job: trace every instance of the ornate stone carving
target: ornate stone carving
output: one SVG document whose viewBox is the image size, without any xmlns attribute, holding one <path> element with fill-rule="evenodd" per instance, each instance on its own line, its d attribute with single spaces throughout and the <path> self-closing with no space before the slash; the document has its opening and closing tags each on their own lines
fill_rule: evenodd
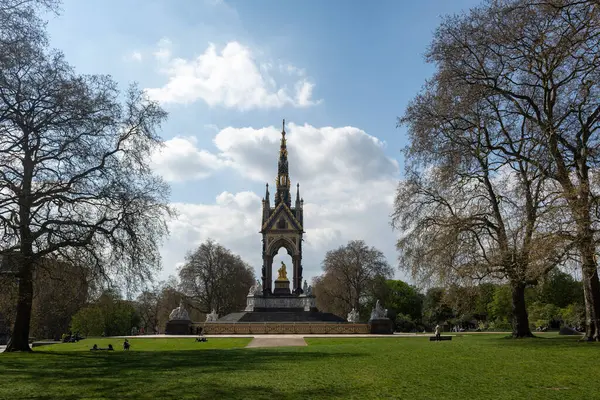
<svg viewBox="0 0 600 400">
<path fill-rule="evenodd" d="M 188 312 L 185 310 L 184 305 L 182 300 L 181 299 L 179 307 L 176 308 L 172 310 L 169 316 L 169 320 L 184 320 L 188 321 L 190 320 Z"/>
<path fill-rule="evenodd" d="M 347 317 L 347 321 L 353 323 L 357 323 L 359 320 L 359 312 L 354 309 L 356 308 L 353 308 Z"/>
<path fill-rule="evenodd" d="M 215 309 L 213 309 L 211 313 L 206 315 L 206 322 L 216 322 L 218 319 L 218 314 L 217 314 Z"/>
<path fill-rule="evenodd" d="M 287 308 L 296 309 L 301 308 L 305 311 L 310 311 L 311 309 L 316 307 L 315 298 L 311 296 L 305 296 L 297 297 L 293 296 L 285 297 L 270 297 L 256 296 L 247 297 L 247 305 L 244 311 L 254 311 L 255 308 L 272 308 L 283 309 Z"/>
<path fill-rule="evenodd" d="M 370 320 L 387 318 L 387 309 L 383 309 L 383 307 L 379 304 L 381 303 L 378 299 L 374 308 L 373 308 L 371 313 Z"/>
<path fill-rule="evenodd" d="M 258 295 L 262 295 L 262 289 L 263 291 L 262 285 L 258 279 L 252 286 L 249 291 L 248 296 L 248 297 Z"/>
</svg>

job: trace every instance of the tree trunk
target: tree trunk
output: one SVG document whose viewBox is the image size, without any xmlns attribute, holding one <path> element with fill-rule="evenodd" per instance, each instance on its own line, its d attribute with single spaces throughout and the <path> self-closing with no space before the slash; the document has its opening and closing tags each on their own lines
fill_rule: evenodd
<svg viewBox="0 0 600 400">
<path fill-rule="evenodd" d="M 512 306 L 513 321 L 512 326 L 512 337 L 517 338 L 534 337 L 530 329 L 525 299 L 525 284 L 521 282 L 511 282 Z"/>
<path fill-rule="evenodd" d="M 594 257 L 593 247 L 585 246 L 585 254 L 582 254 L 582 281 L 584 290 L 584 294 L 586 315 L 586 330 L 585 339 L 589 341 L 600 341 L 600 281 L 598 275 L 598 271 Z"/>
<path fill-rule="evenodd" d="M 31 319 L 33 295 L 33 268 L 31 260 L 21 258 L 21 270 L 18 276 L 19 285 L 18 294 L 17 309 L 14 327 L 9 342 L 5 351 L 7 352 L 22 351 L 31 351 L 29 344 L 30 321 Z"/>
</svg>

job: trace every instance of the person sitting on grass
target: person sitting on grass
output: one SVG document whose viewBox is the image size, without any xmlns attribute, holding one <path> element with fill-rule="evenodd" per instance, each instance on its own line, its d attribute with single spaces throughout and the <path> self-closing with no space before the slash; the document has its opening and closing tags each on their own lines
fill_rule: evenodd
<svg viewBox="0 0 600 400">
<path fill-rule="evenodd" d="M 207 342 L 207 338 L 203 335 L 200 335 L 200 337 L 196 338 L 196 341 L 199 342 Z"/>
<path fill-rule="evenodd" d="M 105 350 L 112 351 L 114 350 L 112 345 L 110 343 L 107 348 L 100 348 L 96 345 L 98 344 L 94 344 L 90 351 L 94 351 Z"/>
<path fill-rule="evenodd" d="M 435 334 L 436 340 L 438 340 L 439 342 L 441 334 L 440 333 L 440 326 L 438 325 L 436 325 L 435 330 Z"/>
<path fill-rule="evenodd" d="M 128 339 L 125 339 L 124 343 L 123 344 L 123 348 L 126 352 L 127 351 L 130 349 L 130 342 L 129 344 Z"/>
<path fill-rule="evenodd" d="M 196 338 L 196 342 L 206 342 L 207 340 L 207 339 L 204 335 L 202 331 L 202 328 L 200 328 L 199 335 L 200 336 Z"/>
</svg>

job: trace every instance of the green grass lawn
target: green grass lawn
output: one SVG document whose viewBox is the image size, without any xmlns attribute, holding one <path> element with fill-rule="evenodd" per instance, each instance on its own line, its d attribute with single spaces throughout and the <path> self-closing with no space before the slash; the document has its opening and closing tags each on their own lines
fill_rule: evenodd
<svg viewBox="0 0 600 400">
<path fill-rule="evenodd" d="M 591 398 L 600 394 L 600 345 L 592 343 L 578 343 L 575 339 L 544 336 L 537 339 L 517 340 L 505 339 L 498 335 L 462 335 L 448 342 L 429 342 L 427 338 L 331 338 L 307 339 L 309 346 L 292 348 L 244 349 L 250 339 L 211 339 L 206 343 L 197 343 L 192 339 L 133 339 L 131 352 L 121 351 L 121 339 L 90 339 L 74 344 L 61 344 L 36 348 L 32 354 L 0 354 L 0 399 L 166 399 L 330 399 L 570 399 Z M 110 342 L 115 346 L 116 352 L 90 352 L 89 348 L 95 343 L 105 347 Z"/>
</svg>

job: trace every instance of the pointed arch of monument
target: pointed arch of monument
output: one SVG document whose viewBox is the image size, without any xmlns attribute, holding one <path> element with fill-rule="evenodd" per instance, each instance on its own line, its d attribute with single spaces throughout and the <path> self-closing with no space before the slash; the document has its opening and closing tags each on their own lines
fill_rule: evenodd
<svg viewBox="0 0 600 400">
<path fill-rule="evenodd" d="M 291 241 L 289 238 L 278 238 L 270 244 L 268 248 L 267 253 L 270 257 L 274 257 L 278 252 L 281 248 L 285 248 L 289 256 L 292 257 L 297 256 L 298 252 L 295 245 Z"/>
<path fill-rule="evenodd" d="M 288 275 L 291 279 L 293 293 L 298 294 L 302 294 L 302 268 L 301 264 L 302 260 L 302 256 L 301 247 L 295 244 L 294 240 L 301 242 L 301 234 L 296 234 L 292 236 L 272 237 L 267 239 L 268 243 L 263 254 L 263 292 L 266 294 L 272 294 L 273 268 L 273 261 L 278 252 L 281 248 L 285 248 L 292 261 L 292 265 L 288 266 Z"/>
</svg>

